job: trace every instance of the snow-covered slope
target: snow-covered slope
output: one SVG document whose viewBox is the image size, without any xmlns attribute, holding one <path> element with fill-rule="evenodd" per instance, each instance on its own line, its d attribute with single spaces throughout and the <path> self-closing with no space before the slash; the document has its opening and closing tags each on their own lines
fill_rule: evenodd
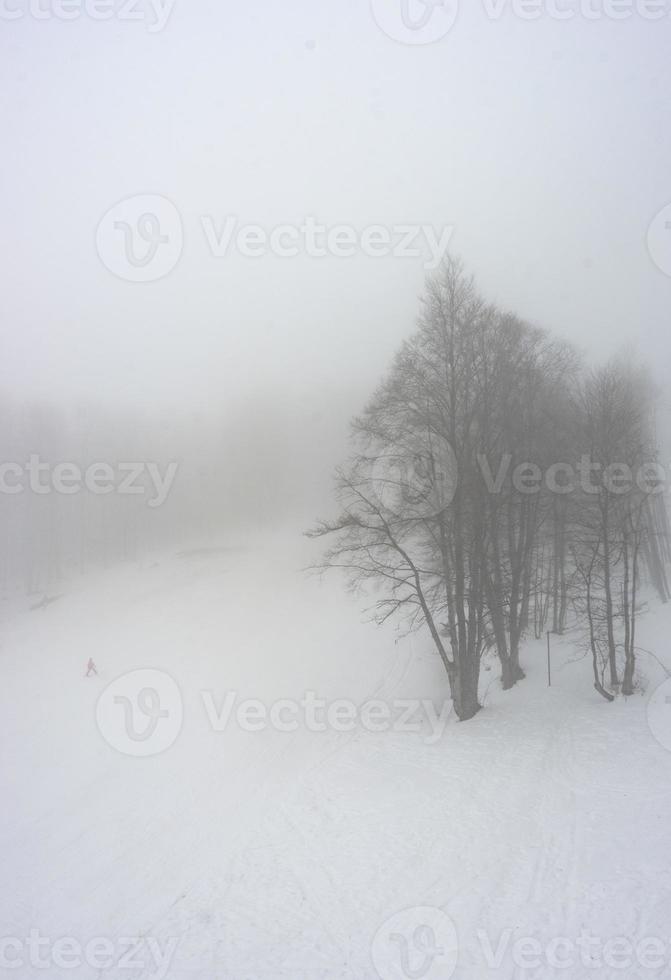
<svg viewBox="0 0 671 980">
<path fill-rule="evenodd" d="M 640 656 L 648 690 L 609 706 L 590 687 L 590 667 L 567 642 L 553 641 L 554 686 L 547 688 L 544 644 L 529 644 L 524 655 L 528 679 L 510 693 L 500 692 L 495 664 L 483 672 L 484 711 L 466 725 L 440 716 L 448 686 L 427 642 L 362 623 L 357 602 L 343 594 L 338 583 L 304 576 L 308 545 L 291 535 L 233 548 L 191 553 L 113 570 L 63 587 L 60 599 L 33 611 L 6 599 L 1 630 L 0 731 L 5 804 L 0 819 L 3 846 L 1 916 L 8 976 L 200 980 L 425 977 L 627 977 L 671 977 L 671 718 L 664 735 L 664 690 L 655 702 L 654 735 L 648 720 L 648 701 L 665 676 L 652 655 Z M 669 610 L 655 609 L 641 623 L 639 643 L 669 665 Z M 324 723 L 304 705 L 351 698 Z M 273 706 L 275 727 L 256 710 L 235 715 L 245 698 Z M 159 702 L 138 700 L 154 677 Z M 165 750 L 153 755 L 153 729 L 164 732 Z M 100 675 L 83 677 L 89 656 L 96 662 Z M 130 937 L 145 937 L 127 964 Z"/>
</svg>

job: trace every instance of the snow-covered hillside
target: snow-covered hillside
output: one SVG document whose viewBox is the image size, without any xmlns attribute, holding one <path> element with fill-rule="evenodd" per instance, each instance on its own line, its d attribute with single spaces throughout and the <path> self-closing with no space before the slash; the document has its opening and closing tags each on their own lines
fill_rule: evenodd
<svg viewBox="0 0 671 980">
<path fill-rule="evenodd" d="M 465 725 L 443 715 L 447 682 L 428 642 L 362 623 L 359 604 L 330 582 L 304 575 L 310 545 L 288 534 L 234 547 L 173 555 L 63 584 L 58 600 L 31 611 L 28 601 L 6 598 L 0 631 L 2 768 L 8 777 L 0 819 L 3 846 L 1 916 L 4 956 L 0 976 L 201 980 L 293 980 L 394 978 L 659 978 L 671 976 L 671 864 L 668 851 L 671 804 L 671 712 L 664 689 L 653 703 L 651 728 L 647 704 L 666 676 L 653 656 L 640 654 L 648 689 L 610 706 L 591 689 L 590 666 L 567 641 L 553 640 L 553 686 L 548 690 L 544 643 L 528 644 L 523 659 L 529 677 L 510 693 L 500 692 L 495 664 L 485 665 L 481 690 L 486 709 Z M 657 607 L 641 620 L 639 644 L 670 666 L 671 610 Z M 164 740 L 163 751 L 154 754 L 154 728 Z M 160 703 L 144 698 L 154 679 Z M 100 674 L 83 677 L 91 656 Z M 262 702 L 267 713 L 241 704 L 248 699 Z M 129 958 L 128 938 L 143 937 Z"/>
</svg>

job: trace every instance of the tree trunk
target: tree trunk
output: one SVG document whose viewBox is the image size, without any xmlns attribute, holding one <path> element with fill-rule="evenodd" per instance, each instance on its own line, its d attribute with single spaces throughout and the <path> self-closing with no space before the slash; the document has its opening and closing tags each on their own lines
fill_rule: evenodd
<svg viewBox="0 0 671 980">
<path fill-rule="evenodd" d="M 608 659 L 610 678 L 610 685 L 615 691 L 619 685 L 614 627 L 614 618 L 612 592 L 610 534 L 611 535 L 609 502 L 607 496 L 602 509 L 603 519 L 604 567 L 604 583 L 606 624 L 608 647 Z"/>
<path fill-rule="evenodd" d="M 625 645 L 625 665 L 622 688 L 622 692 L 626 697 L 634 694 L 634 679 L 636 663 L 635 648 L 636 608 L 638 578 L 638 563 L 639 541 L 635 531 L 632 559 L 631 603 L 627 610 L 627 639 Z M 628 589 L 625 601 L 629 602 Z"/>
<path fill-rule="evenodd" d="M 459 666 L 451 686 L 455 712 L 460 721 L 468 721 L 477 714 L 481 708 L 478 698 L 479 664 L 466 654 L 459 658 Z"/>
</svg>

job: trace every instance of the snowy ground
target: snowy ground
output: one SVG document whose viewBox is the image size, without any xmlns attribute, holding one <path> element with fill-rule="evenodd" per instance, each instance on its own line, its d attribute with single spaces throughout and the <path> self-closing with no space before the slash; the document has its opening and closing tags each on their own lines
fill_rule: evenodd
<svg viewBox="0 0 671 980">
<path fill-rule="evenodd" d="M 0 816 L 3 849 L 0 935 L 7 937 L 0 977 L 239 980 L 402 977 L 455 978 L 658 978 L 671 976 L 671 735 L 655 739 L 648 722 L 648 702 L 665 675 L 651 656 L 641 655 L 648 690 L 609 706 L 591 690 L 589 664 L 555 639 L 553 688 L 547 688 L 544 644 L 530 644 L 524 653 L 528 679 L 507 695 L 499 691 L 495 666 L 483 673 L 484 712 L 466 725 L 450 720 L 437 738 L 426 706 L 419 731 L 358 721 L 353 730 L 313 731 L 301 713 L 296 731 L 247 730 L 231 718 L 223 731 L 214 731 L 202 692 L 211 692 L 210 707 L 223 705 L 227 692 L 271 706 L 278 698 L 298 702 L 311 691 L 324 700 L 384 701 L 395 719 L 399 700 L 430 698 L 438 713 L 447 695 L 446 682 L 428 644 L 362 623 L 358 605 L 331 582 L 304 577 L 308 544 L 292 537 L 276 537 L 264 543 L 118 568 L 62 587 L 59 600 L 34 611 L 25 600 L 5 599 L 1 635 L 0 729 L 5 808 Z M 127 729 L 114 732 L 115 693 L 133 699 L 132 678 L 104 694 L 111 681 L 138 669 L 160 670 L 176 680 L 183 708 L 182 730 L 172 731 L 173 717 L 153 719 L 175 741 L 160 754 L 139 756 L 152 742 L 137 740 L 135 755 L 117 751 Z M 656 609 L 641 624 L 639 643 L 670 665 L 671 610 Z M 145 937 L 131 959 L 126 967 L 128 937 Z M 99 664 L 100 676 L 83 678 L 89 655 Z M 459 950 L 449 948 L 449 922 L 453 922 Z M 154 716 L 138 714 L 137 733 Z"/>
</svg>

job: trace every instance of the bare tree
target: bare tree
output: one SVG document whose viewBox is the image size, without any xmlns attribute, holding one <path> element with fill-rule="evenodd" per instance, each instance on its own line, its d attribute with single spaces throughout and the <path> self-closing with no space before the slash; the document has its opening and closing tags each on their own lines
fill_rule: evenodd
<svg viewBox="0 0 671 980">
<path fill-rule="evenodd" d="M 576 531 L 583 539 L 582 545 L 575 543 L 574 554 L 582 581 L 588 585 L 585 608 L 592 642 L 605 650 L 611 692 L 620 689 L 626 695 L 633 693 L 635 666 L 635 643 L 641 556 L 645 540 L 651 543 L 654 534 L 651 518 L 656 511 L 650 500 L 656 486 L 641 479 L 655 462 L 656 451 L 651 420 L 652 390 L 646 375 L 636 368 L 617 360 L 589 374 L 581 385 L 576 403 L 578 440 L 576 448 L 583 450 L 583 459 L 598 476 L 596 485 L 581 489 L 574 498 Z M 623 653 L 623 674 L 620 682 L 619 651 Z"/>
<path fill-rule="evenodd" d="M 411 627 L 425 623 L 446 669 L 457 714 L 464 721 L 477 713 L 480 663 L 485 637 L 484 575 L 486 525 L 484 488 L 477 472 L 479 392 L 474 382 L 481 345 L 477 340 L 492 316 L 459 263 L 451 259 L 434 279 L 429 280 L 415 336 L 402 346 L 390 373 L 353 426 L 358 452 L 349 467 L 338 475 L 337 492 L 345 508 L 338 521 L 321 523 L 312 533 L 318 535 L 338 533 L 338 541 L 327 554 L 325 564 L 345 566 L 358 584 L 373 578 L 385 593 L 375 606 L 378 617 L 404 613 Z"/>
<path fill-rule="evenodd" d="M 538 636 L 550 618 L 555 631 L 564 631 L 571 607 L 592 654 L 595 686 L 609 700 L 620 687 L 619 654 L 624 650 L 623 691 L 629 693 L 634 685 L 636 624 L 642 555 L 662 587 L 669 542 L 665 513 L 653 495 L 634 487 L 625 496 L 615 478 L 624 464 L 633 472 L 655 459 L 650 423 L 650 390 L 643 375 L 618 361 L 580 378 L 576 352 L 536 328 L 485 303 L 458 260 L 448 259 L 427 285 L 415 334 L 403 344 L 388 373 L 353 426 L 353 456 L 337 476 L 336 489 L 342 512 L 335 520 L 321 522 L 309 533 L 334 538 L 320 567 L 345 569 L 353 586 L 375 595 L 372 612 L 380 623 L 393 616 L 410 630 L 426 626 L 447 673 L 457 716 L 464 721 L 479 711 L 478 684 L 483 650 L 494 648 L 500 662 L 502 686 L 508 689 L 525 676 L 519 659 L 523 637 L 532 626 Z M 574 468 L 577 461 L 608 477 L 591 486 L 553 488 L 540 479 L 553 463 Z"/>
</svg>

